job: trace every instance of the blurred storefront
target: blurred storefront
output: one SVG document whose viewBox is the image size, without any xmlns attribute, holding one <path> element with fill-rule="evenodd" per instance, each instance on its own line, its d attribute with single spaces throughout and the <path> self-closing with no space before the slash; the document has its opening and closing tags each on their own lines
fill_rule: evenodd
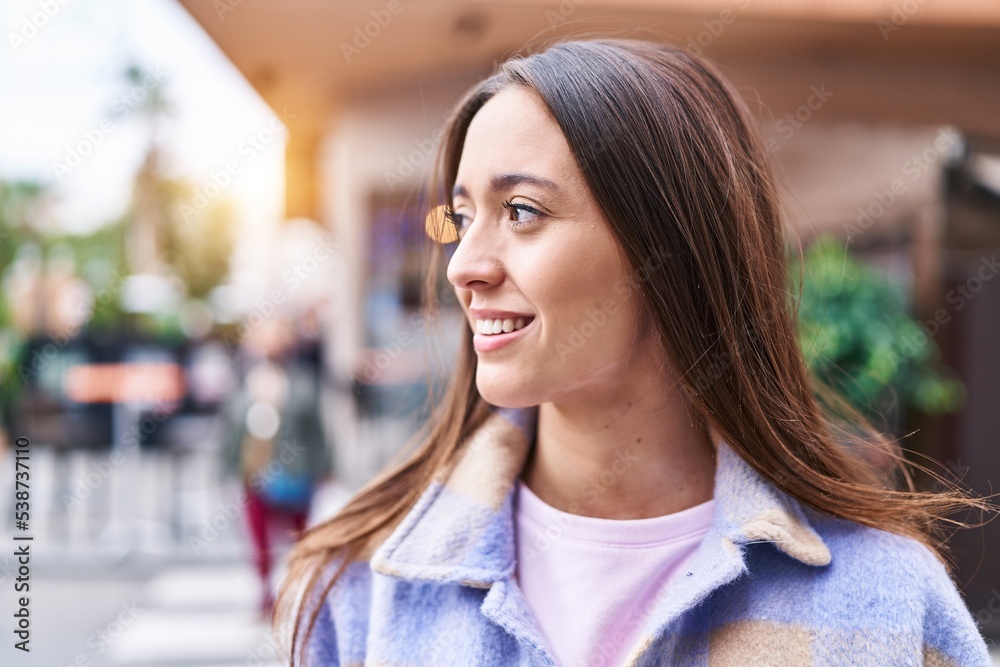
<svg viewBox="0 0 1000 667">
<path fill-rule="evenodd" d="M 413 277 L 422 235 L 418 196 L 446 112 L 468 86 L 506 57 L 562 35 L 608 35 L 668 41 L 716 60 L 759 115 L 785 190 L 790 234 L 804 241 L 830 231 L 884 270 L 909 281 L 914 311 L 966 384 L 969 400 L 963 411 L 945 419 L 908 421 L 921 431 L 913 443 L 958 473 L 978 492 L 990 492 L 989 479 L 1000 479 L 1000 413 L 994 407 L 1000 392 L 1000 281 L 994 255 L 1000 248 L 1000 9 L 995 2 L 932 3 L 892 0 L 815 3 L 804 0 L 577 0 L 494 3 L 467 1 L 255 2 L 179 0 L 274 110 L 282 111 L 289 131 L 286 155 L 286 216 L 315 219 L 333 235 L 341 259 L 330 331 L 333 373 L 361 383 L 359 409 L 375 415 L 418 406 L 425 359 L 419 342 L 398 336 L 415 331 Z M 1000 614 L 989 613 L 991 596 L 1000 586 L 1000 527 L 990 526 L 955 543 L 969 604 L 986 631 L 1000 635 Z M 441 331 L 458 332 L 454 312 L 436 323 Z M 349 449 L 351 432 L 337 437 Z"/>
</svg>

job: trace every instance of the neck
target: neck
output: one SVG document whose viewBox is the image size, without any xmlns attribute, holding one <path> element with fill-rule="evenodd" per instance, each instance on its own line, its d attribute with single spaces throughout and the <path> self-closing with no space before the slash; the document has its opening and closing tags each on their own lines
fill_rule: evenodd
<svg viewBox="0 0 1000 667">
<path fill-rule="evenodd" d="M 694 415 L 680 393 L 666 385 L 661 374 L 646 382 L 630 381 L 624 385 L 610 385 L 601 395 L 573 402 L 547 402 L 539 406 L 536 441 L 522 472 L 522 480 L 541 500 L 562 511 L 585 516 L 613 519 L 640 519 L 671 514 L 705 502 L 713 497 L 715 462 L 715 451 L 708 431 Z"/>
</svg>

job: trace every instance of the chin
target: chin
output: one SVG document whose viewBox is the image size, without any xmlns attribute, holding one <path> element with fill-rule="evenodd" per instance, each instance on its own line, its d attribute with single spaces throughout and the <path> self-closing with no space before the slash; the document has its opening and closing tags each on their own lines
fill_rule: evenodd
<svg viewBox="0 0 1000 667">
<path fill-rule="evenodd" d="M 477 389 L 484 400 L 491 405 L 502 408 L 525 408 L 534 406 L 538 403 L 522 384 L 514 382 L 495 382 L 491 380 L 484 380 L 479 372 L 477 374 Z"/>
</svg>

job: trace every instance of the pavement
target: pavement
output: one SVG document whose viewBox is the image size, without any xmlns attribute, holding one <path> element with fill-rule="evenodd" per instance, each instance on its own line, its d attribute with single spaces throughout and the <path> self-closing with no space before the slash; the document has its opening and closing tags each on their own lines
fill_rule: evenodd
<svg viewBox="0 0 1000 667">
<path fill-rule="evenodd" d="M 108 459 L 106 454 L 89 454 L 67 462 L 39 448 L 31 456 L 31 520 L 28 531 L 16 531 L 10 519 L 3 519 L 0 534 L 0 617 L 7 620 L 0 629 L 5 640 L 0 648 L 0 665 L 42 667 L 271 667 L 281 664 L 269 625 L 258 616 L 261 587 L 254 569 L 244 517 L 237 511 L 239 486 L 218 482 L 217 453 L 209 450 L 188 456 L 180 465 L 157 456 L 138 456 L 122 464 L 94 488 L 82 503 L 73 503 L 75 483 Z M 29 653 L 17 650 L 10 639 L 20 594 L 15 592 L 19 565 L 12 552 L 20 545 L 29 545 L 28 584 L 30 632 Z M 314 520 L 333 513 L 351 492 L 334 482 L 322 489 L 314 506 Z M 278 531 L 274 538 L 276 560 L 286 553 L 292 543 Z M 0 461 L 0 473 L 8 480 L 14 476 L 9 462 Z M 0 516 L 13 516 L 1 497 Z M 275 571 L 271 587 L 276 590 L 281 571 Z M 14 536 L 34 539 L 14 541 Z"/>
<path fill-rule="evenodd" d="M 123 566 L 96 572 L 70 574 L 45 572 L 33 578 L 31 652 L 27 655 L 13 649 L 7 641 L 2 648 L 0 664 L 56 667 L 107 667 L 268 666 L 280 665 L 268 625 L 256 619 L 255 576 L 248 566 L 238 563 L 208 565 L 173 564 L 150 572 L 147 567 Z M 4 618 L 11 617 L 5 609 Z"/>
</svg>

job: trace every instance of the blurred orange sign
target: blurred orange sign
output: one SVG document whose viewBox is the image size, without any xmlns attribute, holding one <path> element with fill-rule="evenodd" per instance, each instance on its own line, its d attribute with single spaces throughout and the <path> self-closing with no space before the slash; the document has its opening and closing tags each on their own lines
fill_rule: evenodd
<svg viewBox="0 0 1000 667">
<path fill-rule="evenodd" d="M 185 391 L 183 370 L 179 365 L 170 363 L 114 363 L 79 365 L 69 368 L 64 378 L 64 391 L 71 400 L 84 403 L 117 403 L 135 401 L 153 402 L 178 401 L 182 399 Z"/>
</svg>

